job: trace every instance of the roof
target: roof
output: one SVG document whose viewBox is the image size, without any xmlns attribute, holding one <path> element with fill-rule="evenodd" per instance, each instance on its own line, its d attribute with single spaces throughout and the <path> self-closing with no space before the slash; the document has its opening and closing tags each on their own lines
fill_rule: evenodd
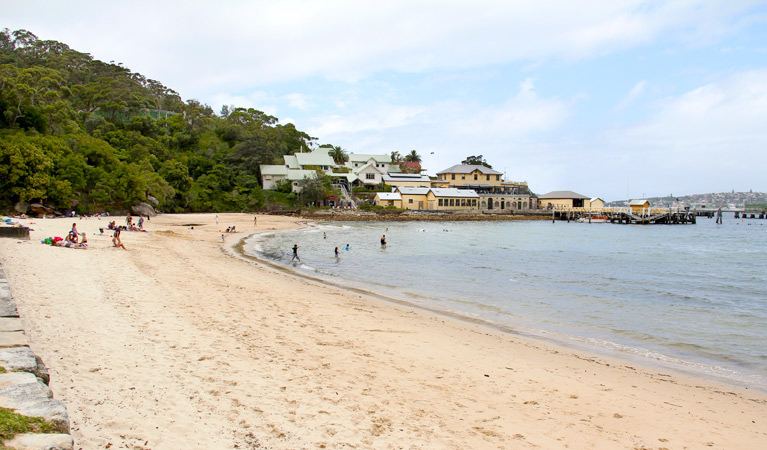
<svg viewBox="0 0 767 450">
<path fill-rule="evenodd" d="M 284 155 L 283 158 L 286 166 L 291 169 L 299 169 L 300 167 L 297 158 L 293 155 Z"/>
<path fill-rule="evenodd" d="M 430 185 L 431 180 L 427 175 L 398 173 L 392 174 L 390 173 L 383 175 L 383 180 L 388 184 L 392 184 L 398 182 L 422 182 Z"/>
<path fill-rule="evenodd" d="M 289 169 L 284 165 L 260 165 L 261 175 L 286 175 Z"/>
<path fill-rule="evenodd" d="M 596 198 L 592 198 L 591 197 L 590 202 L 600 201 L 604 202 L 604 200 L 598 197 L 594 197 Z"/>
<path fill-rule="evenodd" d="M 300 169 L 296 170 L 287 170 L 287 179 L 293 181 L 302 180 L 306 178 L 312 178 L 316 177 L 316 171 L 312 170 L 303 170 Z"/>
<path fill-rule="evenodd" d="M 354 173 L 350 172 L 346 173 L 336 173 L 334 172 L 328 175 L 332 176 L 330 177 L 346 178 L 349 183 L 352 183 L 358 179 L 359 179 L 358 175 Z"/>
<path fill-rule="evenodd" d="M 403 195 L 426 195 L 432 189 L 427 187 L 397 187 L 397 191 Z"/>
<path fill-rule="evenodd" d="M 381 200 L 402 200 L 401 194 L 397 192 L 379 192 L 375 195 Z"/>
<path fill-rule="evenodd" d="M 318 148 L 311 152 L 307 153 L 297 153 L 293 155 L 300 166 L 314 165 L 315 166 L 334 166 L 335 162 L 332 157 L 328 153 L 328 148 Z"/>
<path fill-rule="evenodd" d="M 379 163 L 391 163 L 391 155 L 379 155 L 363 154 L 359 154 L 350 153 L 348 156 L 348 162 L 366 162 L 372 159 Z"/>
<path fill-rule="evenodd" d="M 646 204 L 649 204 L 649 201 L 645 199 L 634 199 L 636 200 L 631 200 L 629 204 L 631 206 L 642 206 Z"/>
<path fill-rule="evenodd" d="M 431 188 L 431 192 L 437 197 L 448 197 L 471 198 L 478 198 L 479 196 L 475 191 L 468 189 L 446 188 Z"/>
<path fill-rule="evenodd" d="M 591 198 L 571 191 L 553 191 L 546 194 L 542 195 L 537 198 L 541 199 L 589 199 Z"/>
<path fill-rule="evenodd" d="M 483 174 L 492 175 L 501 175 L 501 173 L 485 166 L 481 165 L 465 165 L 459 164 L 451 167 L 442 171 L 438 172 L 437 175 L 444 174 L 450 174 L 454 173 L 463 174 L 468 174 L 473 172 L 478 171 Z"/>
<path fill-rule="evenodd" d="M 366 170 L 366 169 L 371 168 L 377 172 L 382 174 L 385 172 L 380 168 L 376 167 L 373 162 L 369 162 L 359 167 L 353 168 L 352 171 L 357 174 L 361 173 Z"/>
</svg>

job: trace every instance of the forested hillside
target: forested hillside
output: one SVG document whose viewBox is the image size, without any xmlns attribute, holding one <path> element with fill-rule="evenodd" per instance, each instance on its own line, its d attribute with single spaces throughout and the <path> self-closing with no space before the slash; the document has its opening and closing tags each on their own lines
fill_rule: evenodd
<svg viewBox="0 0 767 450">
<path fill-rule="evenodd" d="M 0 35 L 0 203 L 0 210 L 11 210 L 16 203 L 40 203 L 59 210 L 74 210 L 81 214 L 105 211 L 122 211 L 151 197 L 158 201 L 158 209 L 168 212 L 193 211 L 250 211 L 264 207 L 264 196 L 258 182 L 258 165 L 280 163 L 282 155 L 300 151 L 314 139 L 291 124 L 281 125 L 276 118 L 254 109 L 224 107 L 218 116 L 210 107 L 195 100 L 183 101 L 178 93 L 159 82 L 132 72 L 121 64 L 105 63 L 56 41 L 41 40 L 26 30 L 12 31 L 5 29 Z"/>
</svg>

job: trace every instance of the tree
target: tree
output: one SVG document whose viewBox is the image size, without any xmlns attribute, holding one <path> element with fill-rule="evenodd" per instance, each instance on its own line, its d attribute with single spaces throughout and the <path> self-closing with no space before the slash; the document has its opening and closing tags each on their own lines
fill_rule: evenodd
<svg viewBox="0 0 767 450">
<path fill-rule="evenodd" d="M 483 155 L 479 155 L 475 156 L 471 155 L 473 156 L 469 156 L 464 160 L 461 163 L 465 165 L 482 165 L 489 168 L 493 167 L 488 163 L 486 161 L 483 157 Z"/>
<path fill-rule="evenodd" d="M 349 159 L 346 151 L 340 146 L 333 146 L 331 150 L 328 153 L 334 160 L 338 165 L 343 165 Z"/>
<path fill-rule="evenodd" d="M 305 178 L 299 182 L 299 199 L 302 204 L 308 204 L 310 203 L 319 204 L 332 193 L 332 179 L 320 170 L 318 170 L 313 178 Z"/>
<path fill-rule="evenodd" d="M 397 151 L 392 151 L 391 154 L 391 162 L 394 163 L 398 163 L 402 161 L 402 158 L 401 154 Z"/>
<path fill-rule="evenodd" d="M 412 150 L 407 154 L 404 159 L 407 162 L 416 162 L 420 163 L 422 160 L 420 154 L 419 156 L 416 150 Z"/>
</svg>

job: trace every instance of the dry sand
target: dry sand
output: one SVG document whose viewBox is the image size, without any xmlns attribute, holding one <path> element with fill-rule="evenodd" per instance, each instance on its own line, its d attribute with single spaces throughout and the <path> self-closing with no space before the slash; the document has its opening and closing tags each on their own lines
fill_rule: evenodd
<svg viewBox="0 0 767 450">
<path fill-rule="evenodd" d="M 300 220 L 276 216 L 260 216 L 255 229 L 252 215 L 221 214 L 219 226 L 210 215 L 161 215 L 146 223 L 150 233 L 124 232 L 125 250 L 111 248 L 109 237 L 97 233 L 107 220 L 77 220 L 79 229 L 88 233 L 91 249 L 77 250 L 41 245 L 40 238 L 67 234 L 73 219 L 33 220 L 32 241 L 0 239 L 0 261 L 8 279 L 32 347 L 50 368 L 52 392 L 68 405 L 76 448 L 185 449 L 515 449 L 520 448 L 627 449 L 767 449 L 767 395 L 578 352 L 305 280 L 235 256 L 230 246 L 251 232 L 299 227 Z M 220 230 L 233 223 L 239 231 L 222 242 Z"/>
</svg>

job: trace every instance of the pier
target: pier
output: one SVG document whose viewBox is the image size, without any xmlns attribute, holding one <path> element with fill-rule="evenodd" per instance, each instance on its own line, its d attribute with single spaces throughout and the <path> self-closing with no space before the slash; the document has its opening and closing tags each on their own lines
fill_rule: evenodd
<svg viewBox="0 0 767 450">
<path fill-rule="evenodd" d="M 627 208 L 604 208 L 598 210 L 576 209 L 556 209 L 552 210 L 552 220 L 564 220 L 569 221 L 573 220 L 581 222 L 594 223 L 643 224 L 696 224 L 696 212 L 688 209 L 654 208 L 646 208 L 638 211 Z"/>
</svg>

